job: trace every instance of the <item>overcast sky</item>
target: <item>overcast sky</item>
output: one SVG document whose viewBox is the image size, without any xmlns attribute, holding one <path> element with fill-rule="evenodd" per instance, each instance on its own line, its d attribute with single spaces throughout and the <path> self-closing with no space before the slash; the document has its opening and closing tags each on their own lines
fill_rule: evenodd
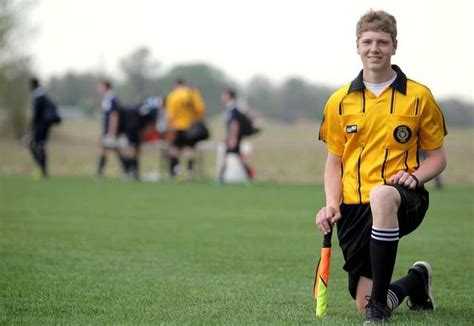
<svg viewBox="0 0 474 326">
<path fill-rule="evenodd" d="M 80 71 L 101 69 L 111 75 L 118 74 L 118 60 L 140 46 L 147 46 L 164 70 L 178 63 L 205 62 L 222 70 L 227 76 L 244 83 L 257 74 L 262 74 L 278 82 L 289 76 L 299 76 L 313 82 L 339 86 L 353 79 L 362 67 L 355 46 L 355 25 L 361 15 L 370 8 L 386 10 L 396 16 L 398 23 L 398 51 L 391 61 L 400 66 L 410 78 L 427 85 L 437 98 L 457 96 L 474 102 L 473 63 L 474 55 L 472 38 L 474 15 L 473 1 L 465 0 L 434 1 L 426 0 L 346 0 L 332 1 L 300 0 L 167 0 L 38 0 L 29 15 L 29 21 L 36 30 L 28 40 L 28 49 L 33 56 L 35 70 L 44 77 L 62 73 L 69 69 Z"/>
</svg>

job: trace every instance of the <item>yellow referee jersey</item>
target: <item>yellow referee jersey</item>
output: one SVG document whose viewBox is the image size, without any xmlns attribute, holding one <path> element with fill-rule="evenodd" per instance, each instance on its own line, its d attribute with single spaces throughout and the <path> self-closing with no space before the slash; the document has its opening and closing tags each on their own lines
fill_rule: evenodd
<svg viewBox="0 0 474 326">
<path fill-rule="evenodd" d="M 391 67 L 398 73 L 395 81 L 377 97 L 370 91 L 365 88 L 362 77 L 362 71 L 355 80 L 333 93 L 325 106 L 323 121 L 320 128 L 319 139 L 325 141 L 329 152 L 342 158 L 343 204 L 369 204 L 369 192 L 372 187 L 388 183 L 391 176 L 402 170 L 413 172 L 420 166 L 418 149 L 429 150 L 441 147 L 447 134 L 444 118 L 441 111 L 428 88 L 407 78 L 397 65 Z"/>
<path fill-rule="evenodd" d="M 168 123 L 168 126 L 176 130 L 187 130 L 193 122 L 202 120 L 204 117 L 205 109 L 205 105 L 203 100 L 199 93 L 196 89 L 192 89 L 184 86 L 175 89 L 166 97 L 166 111 Z"/>
</svg>

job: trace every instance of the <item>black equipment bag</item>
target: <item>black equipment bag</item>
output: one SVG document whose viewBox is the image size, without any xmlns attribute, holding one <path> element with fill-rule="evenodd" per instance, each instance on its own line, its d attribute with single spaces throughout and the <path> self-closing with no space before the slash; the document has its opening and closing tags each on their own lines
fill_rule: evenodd
<svg viewBox="0 0 474 326">
<path fill-rule="evenodd" d="M 47 97 L 45 97 L 45 106 L 42 112 L 41 117 L 42 121 L 46 122 L 48 124 L 59 124 L 62 120 L 58 112 L 57 106 L 56 105 L 52 100 Z"/>
<path fill-rule="evenodd" d="M 203 121 L 196 121 L 198 122 L 194 122 L 186 132 L 186 139 L 189 141 L 193 142 L 197 142 L 202 141 L 208 139 L 210 135 L 208 129 L 206 125 Z"/>
<path fill-rule="evenodd" d="M 254 124 L 253 120 L 246 114 L 245 113 L 238 110 L 237 109 L 240 131 L 240 136 L 250 136 L 260 132 L 260 128 L 257 128 Z"/>
</svg>

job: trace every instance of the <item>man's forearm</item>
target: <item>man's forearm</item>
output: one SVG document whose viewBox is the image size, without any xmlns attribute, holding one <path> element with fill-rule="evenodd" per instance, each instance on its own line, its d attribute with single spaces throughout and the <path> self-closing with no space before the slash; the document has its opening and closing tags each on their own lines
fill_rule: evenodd
<svg viewBox="0 0 474 326">
<path fill-rule="evenodd" d="M 341 168 L 339 163 L 329 160 L 326 163 L 324 175 L 324 184 L 326 200 L 326 206 L 335 208 L 339 207 L 342 195 L 342 191 Z"/>
<path fill-rule="evenodd" d="M 439 175 L 445 168 L 447 164 L 447 160 L 445 151 L 443 147 L 426 152 L 426 158 L 421 164 L 417 171 L 413 173 L 419 181 L 420 185 L 421 184 L 425 183 Z"/>
</svg>

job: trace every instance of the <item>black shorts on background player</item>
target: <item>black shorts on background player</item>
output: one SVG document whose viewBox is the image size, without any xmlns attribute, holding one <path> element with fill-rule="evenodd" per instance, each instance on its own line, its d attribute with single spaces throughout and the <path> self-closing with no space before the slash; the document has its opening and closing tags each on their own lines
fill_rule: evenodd
<svg viewBox="0 0 474 326">
<path fill-rule="evenodd" d="M 186 135 L 186 131 L 182 130 L 178 130 L 174 132 L 174 134 L 172 142 L 172 146 L 174 146 L 180 149 L 187 147 L 194 148 L 196 144 L 196 142 L 188 139 Z"/>
<path fill-rule="evenodd" d="M 122 107 L 119 111 L 119 134 L 125 135 L 128 141 L 128 145 L 132 147 L 138 147 L 140 144 L 140 138 L 141 118 L 137 106 L 131 106 L 129 107 Z"/>
</svg>

